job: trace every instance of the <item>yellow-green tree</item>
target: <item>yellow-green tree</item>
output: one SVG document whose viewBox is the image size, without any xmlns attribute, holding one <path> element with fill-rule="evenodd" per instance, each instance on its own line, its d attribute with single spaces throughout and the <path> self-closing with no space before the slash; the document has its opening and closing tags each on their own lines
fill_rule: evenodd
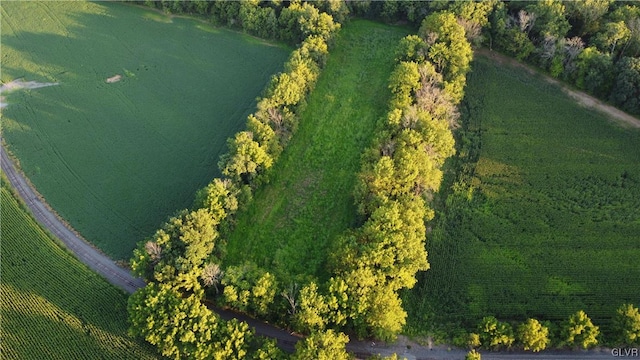
<svg viewBox="0 0 640 360">
<path fill-rule="evenodd" d="M 217 223 L 207 209 L 200 209 L 190 212 L 184 210 L 168 220 L 150 239 L 141 242 L 135 250 L 131 263 L 133 272 L 149 281 L 153 281 L 170 285 L 180 290 L 194 292 L 202 290 L 199 280 L 204 263 L 213 250 L 218 234 L 216 228 Z"/>
<path fill-rule="evenodd" d="M 538 320 L 529 318 L 526 322 L 519 325 L 517 331 L 519 341 L 521 342 L 525 350 L 529 350 L 536 352 L 543 350 L 548 346 L 550 341 L 549 336 L 549 329 L 541 324 Z"/>
<path fill-rule="evenodd" d="M 454 14 L 450 12 L 438 12 L 430 15 L 424 19 L 419 30 L 419 34 L 429 46 L 428 56 L 431 62 L 435 65 L 437 70 L 444 76 L 445 88 L 456 104 L 461 101 L 464 93 L 463 90 L 466 83 L 466 74 L 469 69 L 473 54 L 471 46 L 465 36 L 465 30 L 458 22 Z"/>
<path fill-rule="evenodd" d="M 253 133 L 247 131 L 243 131 L 236 134 L 234 138 L 228 140 L 229 152 L 222 157 L 219 163 L 222 173 L 235 181 L 239 184 L 249 184 L 260 172 L 270 168 L 273 164 L 273 160 L 264 147 L 253 139 Z"/>
<path fill-rule="evenodd" d="M 292 357 L 292 360 L 347 360 L 353 358 L 346 352 L 345 345 L 349 340 L 348 336 L 342 333 L 331 330 L 327 330 L 313 333 L 296 344 L 296 350 Z"/>
<path fill-rule="evenodd" d="M 128 310 L 131 326 L 129 331 L 132 336 L 139 336 L 158 348 L 162 355 L 175 359 L 241 359 L 246 355 L 249 343 L 253 335 L 246 324 L 235 321 L 225 322 L 219 319 L 217 315 L 202 304 L 198 296 L 192 295 L 185 297 L 169 285 L 150 284 L 131 295 L 128 304 Z"/>
<path fill-rule="evenodd" d="M 599 327 L 594 325 L 591 320 L 584 311 L 580 310 L 568 318 L 568 320 L 563 323 L 561 333 L 562 331 L 561 337 L 564 343 L 569 346 L 579 346 L 585 349 L 597 345 L 598 343 L 597 337 L 599 336 Z"/>
<path fill-rule="evenodd" d="M 503 348 L 509 348 L 515 340 L 512 327 L 507 323 L 498 321 L 494 316 L 489 316 L 483 318 L 479 327 L 479 333 L 481 342 L 483 347 L 488 349 L 497 350 Z"/>
</svg>

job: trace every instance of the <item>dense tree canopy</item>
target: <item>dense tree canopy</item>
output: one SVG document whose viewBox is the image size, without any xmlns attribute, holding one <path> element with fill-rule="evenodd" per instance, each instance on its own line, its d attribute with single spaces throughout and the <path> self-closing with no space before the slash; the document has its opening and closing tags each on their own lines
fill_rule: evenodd
<svg viewBox="0 0 640 360">
<path fill-rule="evenodd" d="M 183 210 L 173 217 L 158 230 L 151 239 L 141 242 L 137 248 L 131 261 L 132 271 L 147 280 L 171 285 L 184 291 L 199 291 L 201 288 L 199 280 L 204 262 L 212 252 L 218 235 L 215 227 L 218 223 L 206 208 L 190 212 Z"/>
<path fill-rule="evenodd" d="M 598 337 L 600 333 L 598 326 L 595 326 L 585 312 L 581 310 L 572 315 L 563 323 L 561 331 L 562 331 L 561 337 L 567 346 L 579 346 L 585 349 L 592 347 L 598 344 Z"/>
<path fill-rule="evenodd" d="M 640 345 L 640 313 L 639 309 L 631 304 L 622 304 L 617 310 L 613 320 L 613 324 L 614 330 L 617 334 L 617 340 L 619 343 L 631 346 L 635 346 Z"/>
<path fill-rule="evenodd" d="M 133 336 L 140 336 L 150 343 L 157 346 L 161 353 L 165 356 L 176 359 L 241 359 L 247 354 L 247 350 L 252 334 L 245 323 L 239 323 L 235 321 L 223 322 L 214 313 L 201 303 L 200 298 L 195 295 L 184 297 L 169 285 L 150 284 L 134 293 L 129 300 L 128 308 L 131 325 L 130 332 Z"/>
</svg>

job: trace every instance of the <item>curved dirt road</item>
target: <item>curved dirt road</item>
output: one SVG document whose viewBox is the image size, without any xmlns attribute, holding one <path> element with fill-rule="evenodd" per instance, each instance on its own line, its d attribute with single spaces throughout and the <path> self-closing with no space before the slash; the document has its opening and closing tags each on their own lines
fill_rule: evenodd
<svg viewBox="0 0 640 360">
<path fill-rule="evenodd" d="M 0 148 L 0 164 L 3 171 L 16 191 L 30 209 L 37 221 L 63 242 L 78 258 L 82 262 L 101 275 L 110 283 L 121 288 L 130 293 L 145 285 L 143 280 L 135 277 L 127 270 L 118 266 L 109 258 L 94 248 L 65 225 L 51 210 L 48 206 L 35 192 L 20 172 L 19 173 L 1 145 Z M 363 359 L 378 354 L 385 356 L 397 353 L 400 358 L 423 360 L 431 359 L 436 360 L 463 359 L 467 351 L 460 349 L 451 349 L 446 346 L 424 346 L 400 336 L 398 341 L 392 344 L 381 344 L 369 341 L 352 341 L 347 344 L 347 350 L 358 358 Z M 223 310 L 207 304 L 207 306 L 225 320 L 235 319 L 246 322 L 255 330 L 255 334 L 275 339 L 282 350 L 293 353 L 295 345 L 300 338 L 271 325 L 228 310 Z M 483 359 L 517 360 L 538 359 L 550 360 L 555 359 L 566 359 L 571 360 L 587 358 L 592 360 L 611 359 L 612 353 L 607 349 L 600 351 L 578 352 L 544 352 L 537 354 L 521 352 L 482 352 Z"/>
<path fill-rule="evenodd" d="M 29 208 L 38 222 L 64 243 L 66 247 L 74 253 L 80 261 L 102 276 L 110 283 L 130 293 L 145 285 L 143 280 L 135 277 L 126 269 L 122 268 L 83 239 L 60 219 L 34 190 L 8 157 L 3 146 L 0 146 L 0 164 L 10 183 Z M 377 353 L 384 356 L 397 353 L 400 358 L 427 360 L 463 359 L 467 350 L 449 348 L 445 346 L 424 346 L 402 337 L 396 343 L 387 345 L 366 341 L 352 341 L 347 344 L 347 350 L 359 358 L 366 358 Z M 587 94 L 572 89 L 555 79 L 513 59 L 499 53 L 483 48 L 475 50 L 475 54 L 487 57 L 499 63 L 506 63 L 523 68 L 532 73 L 538 73 L 551 83 L 557 84 L 571 97 L 584 106 L 603 112 L 622 125 L 640 128 L 640 120 Z M 589 351 L 546 351 L 536 354 L 521 352 L 482 352 L 482 359 L 520 360 L 537 359 L 551 360 L 556 359 L 587 359 L 598 360 L 610 359 L 615 355 L 607 348 Z M 295 345 L 300 338 L 271 325 L 231 311 L 219 309 L 208 304 L 206 305 L 227 321 L 234 318 L 248 323 L 258 335 L 276 339 L 279 347 L 288 352 L 293 352 Z"/>
<path fill-rule="evenodd" d="M 111 283 L 130 293 L 145 285 L 143 280 L 133 277 L 129 271 L 118 266 L 109 258 L 94 248 L 66 226 L 51 210 L 49 206 L 34 191 L 22 174 L 18 172 L 2 146 L 0 146 L 0 162 L 2 170 L 15 190 L 30 209 L 37 221 L 65 244 L 65 246 L 77 256 L 79 260 L 101 275 Z"/>
</svg>

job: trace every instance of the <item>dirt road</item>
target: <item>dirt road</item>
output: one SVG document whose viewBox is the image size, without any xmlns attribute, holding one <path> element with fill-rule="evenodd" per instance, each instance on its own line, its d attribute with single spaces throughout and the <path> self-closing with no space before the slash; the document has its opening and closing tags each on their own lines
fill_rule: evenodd
<svg viewBox="0 0 640 360">
<path fill-rule="evenodd" d="M 26 179 L 15 167 L 2 146 L 0 146 L 0 162 L 2 170 L 7 176 L 11 184 L 32 212 L 37 221 L 63 242 L 81 261 L 114 285 L 119 287 L 130 293 L 145 285 L 144 281 L 135 277 L 126 269 L 122 268 L 83 239 L 60 219 L 34 190 Z M 347 350 L 360 358 L 366 358 L 372 355 L 379 354 L 384 356 L 396 353 L 402 358 L 424 360 L 464 359 L 467 350 L 449 348 L 445 346 L 424 346 L 400 336 L 398 341 L 389 345 L 366 341 L 351 341 L 347 346 Z M 506 63 L 523 68 L 532 73 L 538 73 L 551 83 L 557 84 L 570 96 L 584 106 L 598 110 L 607 114 L 622 125 L 640 128 L 640 120 L 586 94 L 574 90 L 554 79 L 510 58 L 487 49 L 478 49 L 475 54 L 490 58 L 500 63 Z M 482 358 L 486 360 L 494 360 L 565 359 L 569 360 L 584 359 L 600 360 L 610 359 L 614 356 L 609 348 L 589 351 L 547 351 L 536 354 L 521 352 L 482 352 Z M 288 352 L 293 352 L 295 344 L 300 338 L 273 326 L 237 313 L 216 308 L 208 304 L 208 306 L 226 320 L 234 318 L 246 322 L 255 329 L 257 335 L 277 339 L 279 347 Z"/>
<path fill-rule="evenodd" d="M 628 126 L 636 128 L 640 128 L 640 119 L 612 106 L 607 104 L 600 100 L 583 92 L 572 89 L 567 85 L 554 78 L 512 58 L 491 50 L 484 48 L 474 50 L 474 56 L 484 56 L 500 64 L 508 64 L 512 66 L 521 68 L 532 74 L 537 74 L 543 77 L 547 82 L 558 85 L 563 91 L 578 103 L 585 107 L 599 111 L 607 115 L 613 120 L 623 126 Z"/>
<path fill-rule="evenodd" d="M 129 271 L 118 266 L 109 258 L 97 250 L 88 243 L 79 237 L 76 233 L 66 226 L 62 220 L 58 218 L 50 208 L 32 188 L 22 174 L 18 172 L 3 147 L 0 147 L 0 161 L 2 170 L 6 175 L 13 187 L 29 208 L 38 222 L 64 243 L 66 247 L 76 255 L 79 260 L 101 275 L 111 283 L 131 293 L 140 287 L 145 285 L 143 281 L 132 276 Z"/>
</svg>

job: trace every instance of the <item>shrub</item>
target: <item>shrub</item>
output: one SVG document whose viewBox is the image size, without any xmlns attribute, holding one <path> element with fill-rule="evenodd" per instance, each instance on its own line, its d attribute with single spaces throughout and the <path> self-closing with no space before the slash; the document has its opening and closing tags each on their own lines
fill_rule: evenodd
<svg viewBox="0 0 640 360">
<path fill-rule="evenodd" d="M 515 339 L 514 338 L 513 330 L 510 324 L 498 321 L 494 316 L 490 316 L 488 317 L 484 317 L 479 328 L 481 344 L 485 348 L 495 350 L 503 348 L 509 348 L 513 343 Z"/>
<path fill-rule="evenodd" d="M 468 336 L 467 345 L 471 348 L 476 348 L 480 346 L 481 344 L 480 335 L 477 333 L 470 333 Z"/>
<path fill-rule="evenodd" d="M 585 349 L 594 346 L 598 344 L 599 327 L 594 325 L 591 320 L 584 311 L 581 310 L 572 315 L 563 323 L 561 336 L 565 344 L 569 346 L 578 345 Z"/>
<path fill-rule="evenodd" d="M 525 350 L 529 350 L 536 352 L 543 350 L 549 345 L 549 329 L 541 324 L 537 319 L 529 319 L 518 327 L 518 339 L 523 345 Z"/>
<path fill-rule="evenodd" d="M 474 349 L 468 352 L 465 357 L 465 360 L 481 360 L 481 354 Z"/>
<path fill-rule="evenodd" d="M 633 346 L 640 345 L 640 314 L 639 309 L 631 304 L 624 304 L 617 309 L 616 314 L 613 320 L 613 327 L 618 337 L 618 341 L 622 344 Z"/>
</svg>

